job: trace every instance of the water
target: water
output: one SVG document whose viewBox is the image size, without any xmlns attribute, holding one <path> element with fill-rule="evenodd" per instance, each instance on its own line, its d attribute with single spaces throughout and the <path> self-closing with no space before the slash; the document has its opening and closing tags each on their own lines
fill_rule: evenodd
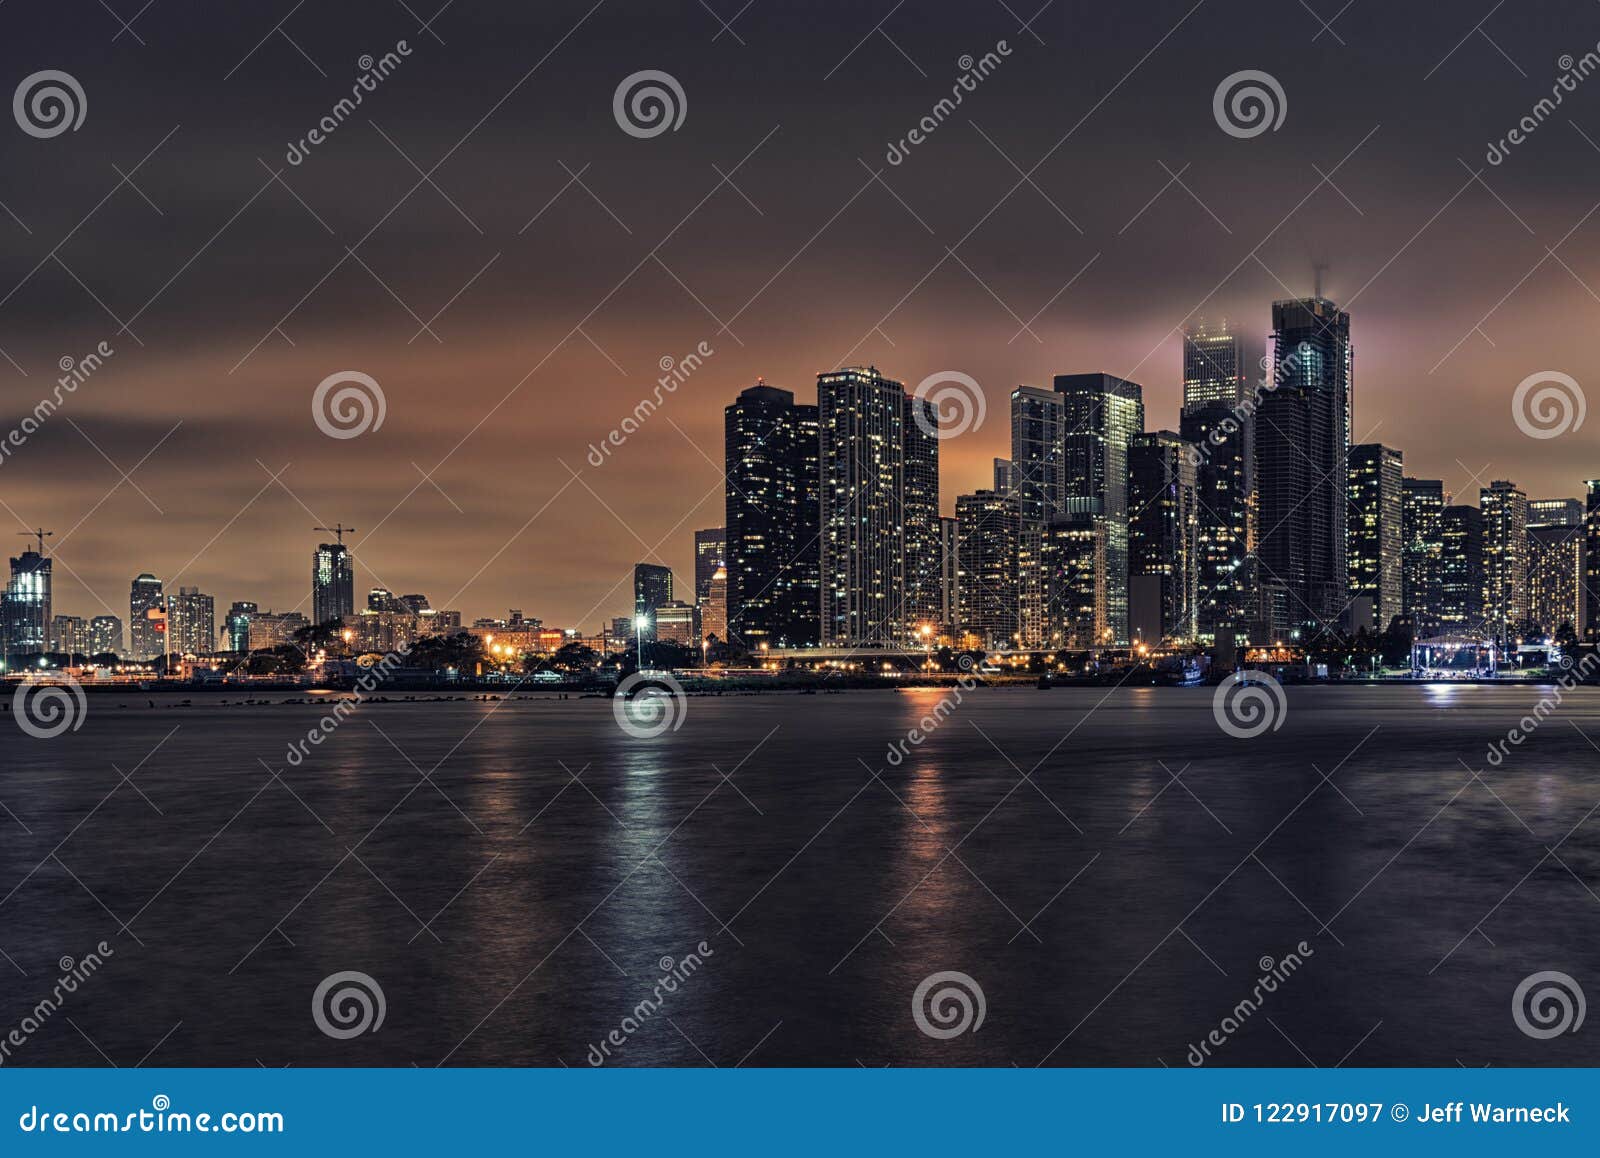
<svg viewBox="0 0 1600 1158">
<path fill-rule="evenodd" d="M 38 741 L 7 728 L 0 789 L 0 929 L 0 1039 L 52 991 L 61 957 L 81 959 L 103 939 L 113 955 L 6 1059 L 22 1065 L 577 1065 L 616 1029 L 607 1065 L 1178 1065 L 1252 994 L 1262 969 L 1307 946 L 1292 976 L 1227 1027 L 1209 1065 L 1595 1064 L 1592 1031 L 1538 1041 L 1517 1029 L 1511 995 L 1528 974 L 1560 969 L 1600 995 L 1600 691 L 1575 692 L 1496 768 L 1484 754 L 1543 694 L 1526 686 L 1289 688 L 1282 728 L 1245 740 L 1219 730 L 1209 689 L 975 689 L 896 767 L 885 755 L 942 697 L 934 690 L 689 698 L 681 729 L 649 740 L 626 735 L 601 699 L 366 704 L 297 767 L 285 755 L 325 709 L 303 705 L 220 706 L 216 698 L 91 697 L 82 730 Z M 325 1036 L 311 1015 L 318 982 L 344 969 L 370 974 L 386 998 L 382 1028 L 345 1040 Z M 985 997 L 982 1027 L 944 1040 L 921 1032 L 911 1010 L 918 982 L 946 969 L 971 975 Z M 651 1009 L 640 1004 L 694 952 L 699 966 Z"/>
</svg>

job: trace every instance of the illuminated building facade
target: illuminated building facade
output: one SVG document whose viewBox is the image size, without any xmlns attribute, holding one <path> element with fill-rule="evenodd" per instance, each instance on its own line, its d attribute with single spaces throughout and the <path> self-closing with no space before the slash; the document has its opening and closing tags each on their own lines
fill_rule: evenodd
<svg viewBox="0 0 1600 1158">
<path fill-rule="evenodd" d="M 1018 509 L 1014 497 L 991 490 L 983 490 L 956 497 L 956 517 L 960 527 L 959 557 L 961 634 L 976 636 L 980 647 L 1007 648 L 1014 646 L 1018 627 L 1019 603 L 1017 585 L 1017 561 L 1020 526 Z"/>
<path fill-rule="evenodd" d="M 133 580 L 130 589 L 129 648 L 130 658 L 140 661 L 148 661 L 161 657 L 167 652 L 166 639 L 166 602 L 161 581 L 149 573 L 142 573 Z"/>
<path fill-rule="evenodd" d="M 1517 634 L 1528 619 L 1528 507 L 1526 495 L 1510 481 L 1497 480 L 1479 490 L 1483 532 L 1483 574 L 1484 582 L 1483 613 L 1488 630 L 1505 644 Z"/>
<path fill-rule="evenodd" d="M 1131 638 L 1150 646 L 1195 639 L 1197 630 L 1198 560 L 1197 468 L 1191 444 L 1169 430 L 1135 435 L 1129 449 L 1129 593 Z"/>
<path fill-rule="evenodd" d="M 348 548 L 340 542 L 319 544 L 314 552 L 312 576 L 312 618 L 318 625 L 351 616 L 355 609 L 353 560 Z"/>
<path fill-rule="evenodd" d="M 1369 443 L 1352 446 L 1347 455 L 1347 536 L 1348 596 L 1371 600 L 1373 630 L 1386 631 L 1393 619 L 1403 613 L 1404 531 L 1403 465 L 1401 451 L 1378 444 Z"/>
<path fill-rule="evenodd" d="M 1442 480 L 1402 477 L 1402 611 L 1411 623 L 1414 638 L 1424 638 L 1436 634 L 1441 622 L 1442 517 L 1445 504 Z"/>
</svg>

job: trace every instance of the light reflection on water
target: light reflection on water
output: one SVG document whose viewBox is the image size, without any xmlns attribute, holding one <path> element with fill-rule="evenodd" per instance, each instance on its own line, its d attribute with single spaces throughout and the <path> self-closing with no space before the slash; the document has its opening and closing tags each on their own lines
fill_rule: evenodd
<svg viewBox="0 0 1600 1158">
<path fill-rule="evenodd" d="M 283 768 L 285 746 L 315 724 L 325 706 L 149 708 L 94 698 L 82 732 L 9 748 L 0 795 L 30 831 L 0 819 L 0 945 L 32 978 L 104 937 L 115 939 L 114 967 L 74 999 L 73 1016 L 111 1056 L 137 1058 L 181 1019 L 157 1061 L 196 1064 L 572 1064 L 654 984 L 662 961 L 707 942 L 706 967 L 630 1039 L 617 1064 L 734 1063 L 772 1031 L 748 1064 L 1152 1064 L 1173 1063 L 1246 994 L 1258 960 L 1307 939 L 1317 952 L 1267 1012 L 1318 1063 L 1333 1063 L 1382 1021 L 1347 1064 L 1592 1062 L 1576 1037 L 1533 1043 L 1511 1025 L 1506 1003 L 1518 980 L 1541 968 L 1588 976 L 1600 954 L 1599 856 L 1590 812 L 1600 795 L 1600 692 L 1577 690 L 1495 769 L 1482 754 L 1533 709 L 1545 689 L 1440 683 L 1416 687 L 1290 688 L 1284 728 L 1246 741 L 1219 732 L 1208 689 L 971 690 L 933 729 L 922 726 L 947 693 L 930 689 L 820 696 L 689 697 L 682 729 L 644 740 L 623 733 L 605 700 L 367 704 L 299 767 Z M 362 969 L 382 982 L 390 1010 L 382 1033 L 342 1043 L 321 1036 L 306 1010 L 316 982 L 337 969 Z M 938 970 L 963 970 L 983 985 L 989 1012 L 981 1033 L 935 1042 L 910 1021 L 910 992 Z M 1265 1020 L 1242 1031 L 1212 1064 L 1304 1064 Z M 102 1064 L 65 1021 L 39 1034 L 17 1064 Z M 20 981 L 0 995 L 0 1024 L 12 1024 L 38 998 Z M 884 754 L 914 727 L 927 733 L 896 766 Z M 117 777 L 156 750 L 133 777 L 160 813 Z"/>
</svg>

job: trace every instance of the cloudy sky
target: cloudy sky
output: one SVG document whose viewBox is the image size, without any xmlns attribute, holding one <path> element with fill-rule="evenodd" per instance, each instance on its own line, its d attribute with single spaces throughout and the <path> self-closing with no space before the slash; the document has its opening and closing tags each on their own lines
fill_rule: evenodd
<svg viewBox="0 0 1600 1158">
<path fill-rule="evenodd" d="M 316 524 L 353 523 L 360 590 L 377 583 L 479 616 L 509 608 L 587 629 L 628 607 L 631 564 L 664 560 L 690 583 L 693 530 L 722 523 L 721 409 L 758 375 L 812 399 L 817 371 L 867 362 L 910 384 L 951 369 L 983 384 L 987 421 L 944 446 L 943 501 L 987 483 L 989 458 L 1007 453 L 1007 392 L 1062 372 L 1106 370 L 1143 383 L 1150 428 L 1176 426 L 1181 326 L 1225 317 L 1261 351 L 1273 298 L 1309 293 L 1323 264 L 1325 292 L 1353 314 L 1357 437 L 1402 448 L 1408 473 L 1441 478 L 1458 494 L 1507 476 L 1537 497 L 1575 495 L 1599 466 L 1600 416 L 1556 438 L 1529 438 L 1512 419 L 1513 391 L 1548 370 L 1600 383 L 1600 78 L 1578 82 L 1497 165 L 1486 156 L 1600 39 L 1600 5 L 1587 1 L 1446 5 L 1420 0 L 1156 0 L 1140 5 L 1027 0 L 706 0 L 702 2 L 357 0 L 337 5 L 12 1 L 0 9 L 5 91 L 48 69 L 70 74 L 84 94 L 77 130 L 37 137 L 15 115 L 0 132 L 0 428 L 11 431 L 51 389 L 60 362 L 108 344 L 106 363 L 0 463 L 0 517 L 57 531 L 57 611 L 126 614 L 129 579 L 141 570 L 233 600 L 304 609 Z M 383 424 L 352 438 L 329 437 L 313 419 L 317 384 L 341 370 L 370 375 L 384 398 Z M 623 131 L 612 102 L 624 79 L 647 69 L 670 74 L 683 93 L 681 125 L 650 137 Z M 1212 99 L 1225 79 L 1245 69 L 1268 73 L 1282 90 L 1283 123 L 1253 136 L 1224 132 Z M 588 453 L 652 391 L 660 366 L 705 344 L 715 352 L 598 468 Z M 996 51 L 1001 63 L 895 165 L 887 157 L 979 57 Z M 288 157 L 384 52 L 409 52 L 321 142 Z"/>
</svg>

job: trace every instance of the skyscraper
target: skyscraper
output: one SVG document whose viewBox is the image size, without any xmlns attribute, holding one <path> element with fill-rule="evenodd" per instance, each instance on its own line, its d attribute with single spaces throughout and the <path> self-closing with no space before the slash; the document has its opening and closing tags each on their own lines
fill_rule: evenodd
<svg viewBox="0 0 1600 1158">
<path fill-rule="evenodd" d="M 319 625 L 352 616 L 355 608 L 353 560 L 348 549 L 341 541 L 319 544 L 314 552 L 312 578 L 312 620 Z"/>
<path fill-rule="evenodd" d="M 216 649 L 216 628 L 214 602 L 212 595 L 200 593 L 198 587 L 180 586 L 178 594 L 168 598 L 168 630 L 169 650 L 180 655 L 198 655 L 210 653 Z"/>
<path fill-rule="evenodd" d="M 1509 648 L 1512 640 L 1522 629 L 1528 618 L 1527 580 L 1528 576 L 1527 496 L 1510 481 L 1496 480 L 1480 490 L 1480 508 L 1483 526 L 1484 616 L 1488 631 L 1501 639 L 1503 648 Z"/>
<path fill-rule="evenodd" d="M 1586 546 L 1584 579 L 1585 583 L 1585 624 L 1578 629 L 1589 640 L 1600 639 L 1600 479 L 1586 480 L 1584 533 Z"/>
<path fill-rule="evenodd" d="M 1585 512 L 1584 503 L 1578 499 L 1566 498 L 1553 499 L 1529 500 L 1528 505 L 1528 525 L 1530 529 L 1535 527 L 1558 526 L 1576 527 L 1583 525 Z"/>
<path fill-rule="evenodd" d="M 260 611 L 258 605 L 251 601 L 236 601 L 230 606 L 225 619 L 225 627 L 227 650 L 235 652 L 245 652 L 249 650 L 250 630 L 251 619 Z"/>
<path fill-rule="evenodd" d="M 930 401 L 905 395 L 903 501 L 905 567 L 904 630 L 909 639 L 922 638 L 924 627 L 931 633 L 939 628 L 941 603 L 939 461 L 939 413 Z"/>
<path fill-rule="evenodd" d="M 1237 406 L 1244 396 L 1249 378 L 1242 341 L 1230 331 L 1225 319 L 1219 327 L 1211 328 L 1203 321 L 1183 334 L 1183 405 L 1186 410 L 1218 403 L 1230 408 Z"/>
<path fill-rule="evenodd" d="M 1197 472 L 1192 446 L 1170 430 L 1135 435 L 1129 450 L 1129 597 L 1131 638 L 1153 647 L 1165 641 L 1194 640 L 1198 597 L 1198 524 L 1196 486 Z"/>
<path fill-rule="evenodd" d="M 10 560 L 10 578 L 0 602 L 0 633 L 3 637 L 3 652 L 14 656 L 49 650 L 52 618 L 52 561 L 39 550 L 28 550 Z"/>
<path fill-rule="evenodd" d="M 1414 638 L 1426 638 L 1438 632 L 1441 620 L 1441 559 L 1442 553 L 1441 524 L 1444 501 L 1442 481 L 1404 477 L 1402 481 L 1402 608 L 1411 623 Z"/>
<path fill-rule="evenodd" d="M 1347 554 L 1346 455 L 1350 442 L 1353 366 L 1349 316 L 1328 300 L 1315 298 L 1273 303 L 1272 355 L 1277 385 L 1263 396 L 1255 415 L 1256 487 L 1260 531 L 1257 550 L 1260 584 L 1273 589 L 1268 599 L 1288 621 L 1271 626 L 1318 633 L 1333 628 L 1346 606 L 1348 577 Z"/>
<path fill-rule="evenodd" d="M 979 645 L 986 648 L 1013 647 L 1018 628 L 1017 554 L 1020 525 L 1017 505 L 1013 497 L 990 490 L 981 490 L 956 497 L 956 517 L 959 524 L 960 617 L 962 633 L 976 636 Z"/>
<path fill-rule="evenodd" d="M 959 634 L 960 607 L 959 602 L 959 520 L 953 517 L 941 516 L 940 521 L 941 587 L 941 616 L 940 620 L 942 631 L 953 636 Z"/>
<path fill-rule="evenodd" d="M 52 618 L 50 650 L 71 656 L 75 654 L 87 656 L 90 652 L 90 645 L 88 624 L 82 617 L 74 615 L 57 615 Z"/>
<path fill-rule="evenodd" d="M 1353 611 L 1359 600 L 1370 600 L 1371 630 L 1386 632 L 1392 620 L 1403 612 L 1404 532 L 1403 468 L 1401 452 L 1378 443 L 1353 445 L 1348 452 L 1347 485 L 1347 538 L 1348 589 Z"/>
<path fill-rule="evenodd" d="M 817 407 L 795 404 L 793 392 L 758 382 L 725 408 L 726 536 L 724 559 L 728 572 L 727 640 L 754 649 L 764 642 L 772 646 L 810 646 L 818 643 L 819 587 L 818 570 Z"/>
<path fill-rule="evenodd" d="M 1053 386 L 1064 402 L 1063 475 L 1063 513 L 1070 515 L 1096 515 L 1102 518 L 1105 541 L 1103 645 L 1126 645 L 1129 641 L 1128 604 L 1128 447 L 1133 437 L 1144 432 L 1142 388 L 1136 383 L 1103 373 L 1056 375 Z"/>
<path fill-rule="evenodd" d="M 1479 508 L 1466 505 L 1451 505 L 1443 508 L 1441 516 L 1440 609 L 1441 629 L 1445 635 L 1480 636 L 1484 629 L 1483 601 L 1484 589 L 1483 546 L 1483 519 Z"/>
<path fill-rule="evenodd" d="M 1011 393 L 1011 488 L 1018 497 L 1022 519 L 1040 524 L 1061 514 L 1063 496 L 1063 464 L 1065 425 L 1065 400 L 1056 391 L 1020 385 Z"/>
<path fill-rule="evenodd" d="M 824 373 L 818 376 L 821 501 L 822 636 L 825 644 L 850 647 L 898 646 L 907 641 L 904 509 L 907 411 L 903 386 L 869 366 Z"/>
<path fill-rule="evenodd" d="M 656 628 L 656 611 L 673 600 L 673 575 L 670 568 L 662 565 L 641 562 L 636 564 L 633 571 L 634 609 L 635 622 L 641 636 L 646 642 L 659 638 Z"/>
<path fill-rule="evenodd" d="M 726 529 L 721 527 L 694 531 L 695 566 L 695 602 L 697 607 L 703 608 L 710 594 L 711 581 L 718 568 L 724 565 L 726 552 Z"/>
<path fill-rule="evenodd" d="M 1587 616 L 1587 594 L 1584 579 L 1587 552 L 1583 525 L 1582 521 L 1532 524 L 1527 528 L 1529 624 L 1549 636 L 1581 632 Z M 1571 514 L 1568 510 L 1553 512 L 1547 507 L 1543 513 L 1547 517 L 1552 513 L 1564 518 Z"/>
<path fill-rule="evenodd" d="M 141 662 L 161 658 L 167 651 L 166 603 L 161 581 L 149 573 L 141 573 L 131 583 L 129 629 L 130 657 Z"/>
<path fill-rule="evenodd" d="M 1041 553 L 1045 576 L 1047 644 L 1070 650 L 1086 650 L 1101 644 L 1107 635 L 1105 570 L 1107 541 L 1104 516 L 1089 514 L 1064 515 L 1047 523 Z"/>
<path fill-rule="evenodd" d="M 119 655 L 123 652 L 123 623 L 119 617 L 112 615 L 102 615 L 91 618 L 89 630 L 91 654 L 98 655 L 108 654 Z"/>
<path fill-rule="evenodd" d="M 728 573 L 725 565 L 719 565 L 713 574 L 701 615 L 700 635 L 702 639 L 714 638 L 718 642 L 727 642 L 727 601 Z"/>
</svg>

